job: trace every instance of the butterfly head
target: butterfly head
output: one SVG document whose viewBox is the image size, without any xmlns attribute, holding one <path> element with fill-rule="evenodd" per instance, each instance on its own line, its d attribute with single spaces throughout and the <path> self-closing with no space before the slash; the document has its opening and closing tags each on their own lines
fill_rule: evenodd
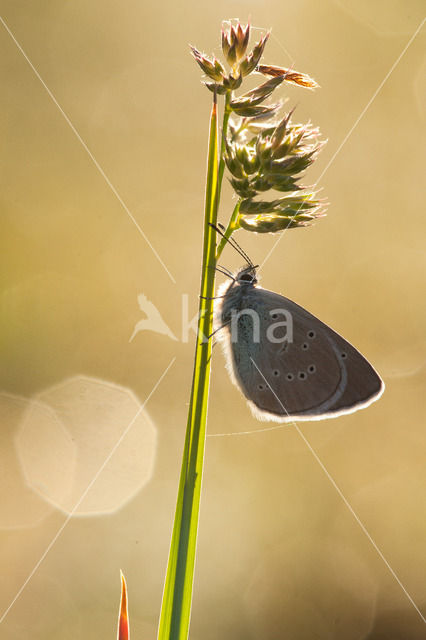
<svg viewBox="0 0 426 640">
<path fill-rule="evenodd" d="M 256 269 L 258 267 L 253 265 L 248 265 L 240 270 L 236 275 L 236 280 L 239 285 L 244 286 L 251 286 L 256 284 L 258 280 L 257 279 Z"/>
</svg>

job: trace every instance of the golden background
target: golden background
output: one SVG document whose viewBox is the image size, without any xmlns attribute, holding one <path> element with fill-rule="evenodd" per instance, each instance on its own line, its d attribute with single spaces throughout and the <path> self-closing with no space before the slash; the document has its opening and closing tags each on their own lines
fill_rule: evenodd
<svg viewBox="0 0 426 640">
<path fill-rule="evenodd" d="M 262 285 L 294 299 L 353 342 L 383 375 L 387 388 L 382 399 L 367 410 L 334 420 L 301 424 L 303 433 L 402 584 L 397 581 L 310 450 L 291 426 L 264 432 L 227 376 L 219 347 L 214 354 L 208 434 L 235 434 L 207 439 L 191 633 L 192 640 L 323 639 L 415 640 L 425 637 L 426 627 L 406 593 L 426 615 L 425 420 L 426 340 L 424 168 L 426 75 L 424 27 L 416 36 L 370 105 L 364 110 L 423 20 L 422 1 L 228 2 L 71 2 L 2 0 L 0 25 L 1 265 L 0 528 L 0 638 L 8 639 L 115 638 L 121 567 L 128 581 L 132 638 L 155 639 L 174 510 L 192 371 L 194 336 L 182 342 L 182 296 L 187 293 L 190 318 L 196 313 L 200 264 L 206 151 L 211 94 L 200 83 L 200 70 L 189 56 L 188 43 L 220 57 L 219 32 L 222 19 L 237 17 L 273 32 L 262 60 L 308 73 L 322 85 L 315 93 L 290 86 L 286 108 L 298 104 L 293 120 L 317 124 L 328 143 L 303 182 L 318 183 L 330 203 L 327 217 L 309 229 L 286 232 L 261 270 Z M 141 292 L 154 304 L 177 339 L 144 330 L 129 341 L 137 322 L 144 317 L 136 299 Z M 262 263 L 278 237 L 240 232 L 237 237 L 254 261 Z M 220 219 L 225 222 L 233 205 L 231 189 L 224 188 Z M 228 247 L 221 261 L 234 270 L 242 260 Z M 100 470 L 73 518 L 68 515 Z M 162 267 L 134 221 L 161 257 L 171 275 Z M 129 425 L 120 445 L 101 471 L 102 464 Z"/>
</svg>

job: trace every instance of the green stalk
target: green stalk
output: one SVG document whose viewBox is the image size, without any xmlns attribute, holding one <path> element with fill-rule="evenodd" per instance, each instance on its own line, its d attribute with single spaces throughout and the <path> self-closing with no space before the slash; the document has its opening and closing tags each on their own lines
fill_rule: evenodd
<svg viewBox="0 0 426 640">
<path fill-rule="evenodd" d="M 222 130 L 219 168 L 218 173 L 218 205 L 219 201 L 225 165 L 225 156 L 227 132 L 229 118 L 232 111 L 230 105 L 232 97 L 232 91 L 228 91 L 226 94 Z M 238 227 L 237 220 L 242 199 L 240 198 L 235 207 L 223 237 L 221 239 L 216 254 L 216 260 L 219 258 L 229 238 Z"/>
<path fill-rule="evenodd" d="M 210 337 L 212 332 L 215 269 L 216 231 L 209 224 L 216 225 L 219 198 L 218 182 L 217 106 L 215 97 L 211 114 L 205 206 L 204 235 L 198 330 L 191 395 L 178 495 L 158 632 L 158 640 L 186 640 L 188 636 L 191 608 L 194 570 L 205 440 L 212 342 Z"/>
<path fill-rule="evenodd" d="M 231 218 L 218 246 L 216 254 L 216 260 L 218 260 L 228 240 L 231 236 L 234 231 L 238 228 L 238 221 L 239 211 L 242 200 L 240 197 L 233 211 Z"/>
<path fill-rule="evenodd" d="M 226 140 L 228 123 L 231 112 L 230 104 L 232 97 L 232 91 L 228 91 L 226 94 L 222 127 L 221 140 L 220 156 L 219 161 L 218 178 L 217 201 L 217 209 L 218 209 L 220 197 L 221 189 L 225 166 L 225 158 Z"/>
<path fill-rule="evenodd" d="M 203 250 L 198 327 L 190 402 L 178 493 L 158 630 L 158 640 L 187 640 L 190 621 L 206 431 L 212 345 L 213 306 L 216 262 L 233 232 L 243 225 L 246 230 L 260 233 L 275 232 L 292 227 L 304 226 L 319 216 L 321 203 L 302 191 L 300 197 L 284 197 L 276 202 L 256 201 L 246 204 L 241 214 L 240 209 L 248 193 L 255 196 L 270 188 L 286 191 L 304 189 L 296 184 L 301 174 L 313 161 L 320 144 L 310 142 L 316 132 L 310 125 L 288 125 L 289 115 L 278 124 L 274 120 L 278 105 L 259 106 L 284 79 L 313 89 L 318 85 L 308 76 L 295 71 L 290 78 L 288 69 L 258 64 L 270 33 L 262 36 L 251 52 L 246 52 L 251 28 L 248 23 L 244 28 L 239 21 L 222 32 L 222 50 L 226 61 L 231 69 L 230 74 L 216 57 L 210 58 L 191 45 L 191 51 L 195 60 L 209 80 L 204 82 L 208 89 L 215 92 L 210 124 L 205 208 Z M 222 238 L 216 248 L 216 225 L 226 157 L 235 176 L 246 176 L 247 180 L 231 180 L 232 186 L 239 197 Z M 267 127 L 272 129 L 273 153 L 281 162 L 271 166 L 264 162 L 264 131 L 255 132 L 249 123 L 256 124 L 259 116 L 270 120 Z M 233 89 L 239 88 L 244 77 L 256 70 L 262 70 L 265 75 L 278 75 L 233 101 Z M 217 92 L 225 96 L 225 101 L 219 154 L 218 152 Z M 232 136 L 228 138 L 227 131 L 231 112 L 234 120 Z M 251 139 L 247 139 L 246 130 L 254 132 Z M 249 177 L 245 174 L 249 161 Z M 259 215 L 249 215 L 258 211 Z"/>
</svg>

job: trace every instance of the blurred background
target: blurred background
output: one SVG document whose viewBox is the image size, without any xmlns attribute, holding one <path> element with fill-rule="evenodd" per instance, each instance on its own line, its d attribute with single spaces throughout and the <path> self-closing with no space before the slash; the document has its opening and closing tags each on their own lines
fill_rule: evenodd
<svg viewBox="0 0 426 640">
<path fill-rule="evenodd" d="M 2 0 L 0 30 L 2 99 L 0 104 L 1 198 L 0 597 L 2 639 L 115 638 L 121 568 L 128 581 L 132 638 L 155 639 L 177 489 L 193 363 L 194 335 L 182 333 L 182 324 L 196 314 L 200 267 L 206 150 L 211 96 L 200 82 L 201 72 L 189 54 L 188 43 L 220 57 L 220 21 L 236 17 L 273 32 L 262 60 L 309 73 L 322 87 L 313 93 L 294 86 L 276 91 L 297 107 L 293 120 L 317 124 L 328 143 L 303 183 L 318 183 L 330 203 L 327 217 L 311 228 L 286 232 L 261 269 L 262 285 L 298 302 L 346 337 L 368 357 L 387 382 L 384 397 L 368 409 L 339 419 L 302 424 L 301 430 L 403 584 L 399 584 L 292 425 L 264 432 L 229 379 L 219 347 L 214 356 L 191 636 L 193 640 L 279 639 L 415 640 L 425 637 L 425 624 L 403 589 L 426 614 L 425 428 L 426 340 L 424 173 L 426 73 L 425 28 L 418 33 L 364 114 L 358 119 L 423 20 L 423 1 L 342 0 L 195 2 L 59 2 Z M 255 263 L 262 263 L 278 237 L 238 232 L 237 237 Z M 170 334 L 135 329 L 150 302 L 159 312 Z M 226 222 L 234 204 L 231 189 L 225 185 L 219 218 Z M 242 261 L 229 247 L 221 261 L 234 270 Z"/>
</svg>

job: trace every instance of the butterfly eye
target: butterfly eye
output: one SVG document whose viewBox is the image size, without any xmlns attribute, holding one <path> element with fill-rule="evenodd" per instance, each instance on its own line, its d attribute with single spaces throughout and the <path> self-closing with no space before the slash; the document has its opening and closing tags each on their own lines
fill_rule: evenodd
<svg viewBox="0 0 426 640">
<path fill-rule="evenodd" d="M 292 381 L 294 379 L 294 375 L 291 373 L 287 373 L 286 377 L 288 381 Z"/>
<path fill-rule="evenodd" d="M 309 332 L 308 330 L 307 336 L 311 339 L 315 338 L 316 334 L 314 330 L 310 330 Z"/>
<path fill-rule="evenodd" d="M 316 369 L 316 368 L 314 364 L 310 364 L 312 365 L 309 365 L 308 370 L 309 373 L 315 373 Z"/>
<path fill-rule="evenodd" d="M 307 350 L 309 347 L 308 343 L 304 343 L 301 345 L 301 349 L 303 350 Z"/>
<path fill-rule="evenodd" d="M 298 373 L 298 377 L 301 381 L 302 380 L 306 379 L 306 373 L 302 371 Z"/>
<path fill-rule="evenodd" d="M 237 278 L 241 281 L 253 283 L 256 281 L 255 277 L 250 273 L 244 273 Z"/>
<path fill-rule="evenodd" d="M 280 371 L 278 370 L 274 370 L 273 373 L 274 376 L 277 377 L 280 375 Z"/>
</svg>

